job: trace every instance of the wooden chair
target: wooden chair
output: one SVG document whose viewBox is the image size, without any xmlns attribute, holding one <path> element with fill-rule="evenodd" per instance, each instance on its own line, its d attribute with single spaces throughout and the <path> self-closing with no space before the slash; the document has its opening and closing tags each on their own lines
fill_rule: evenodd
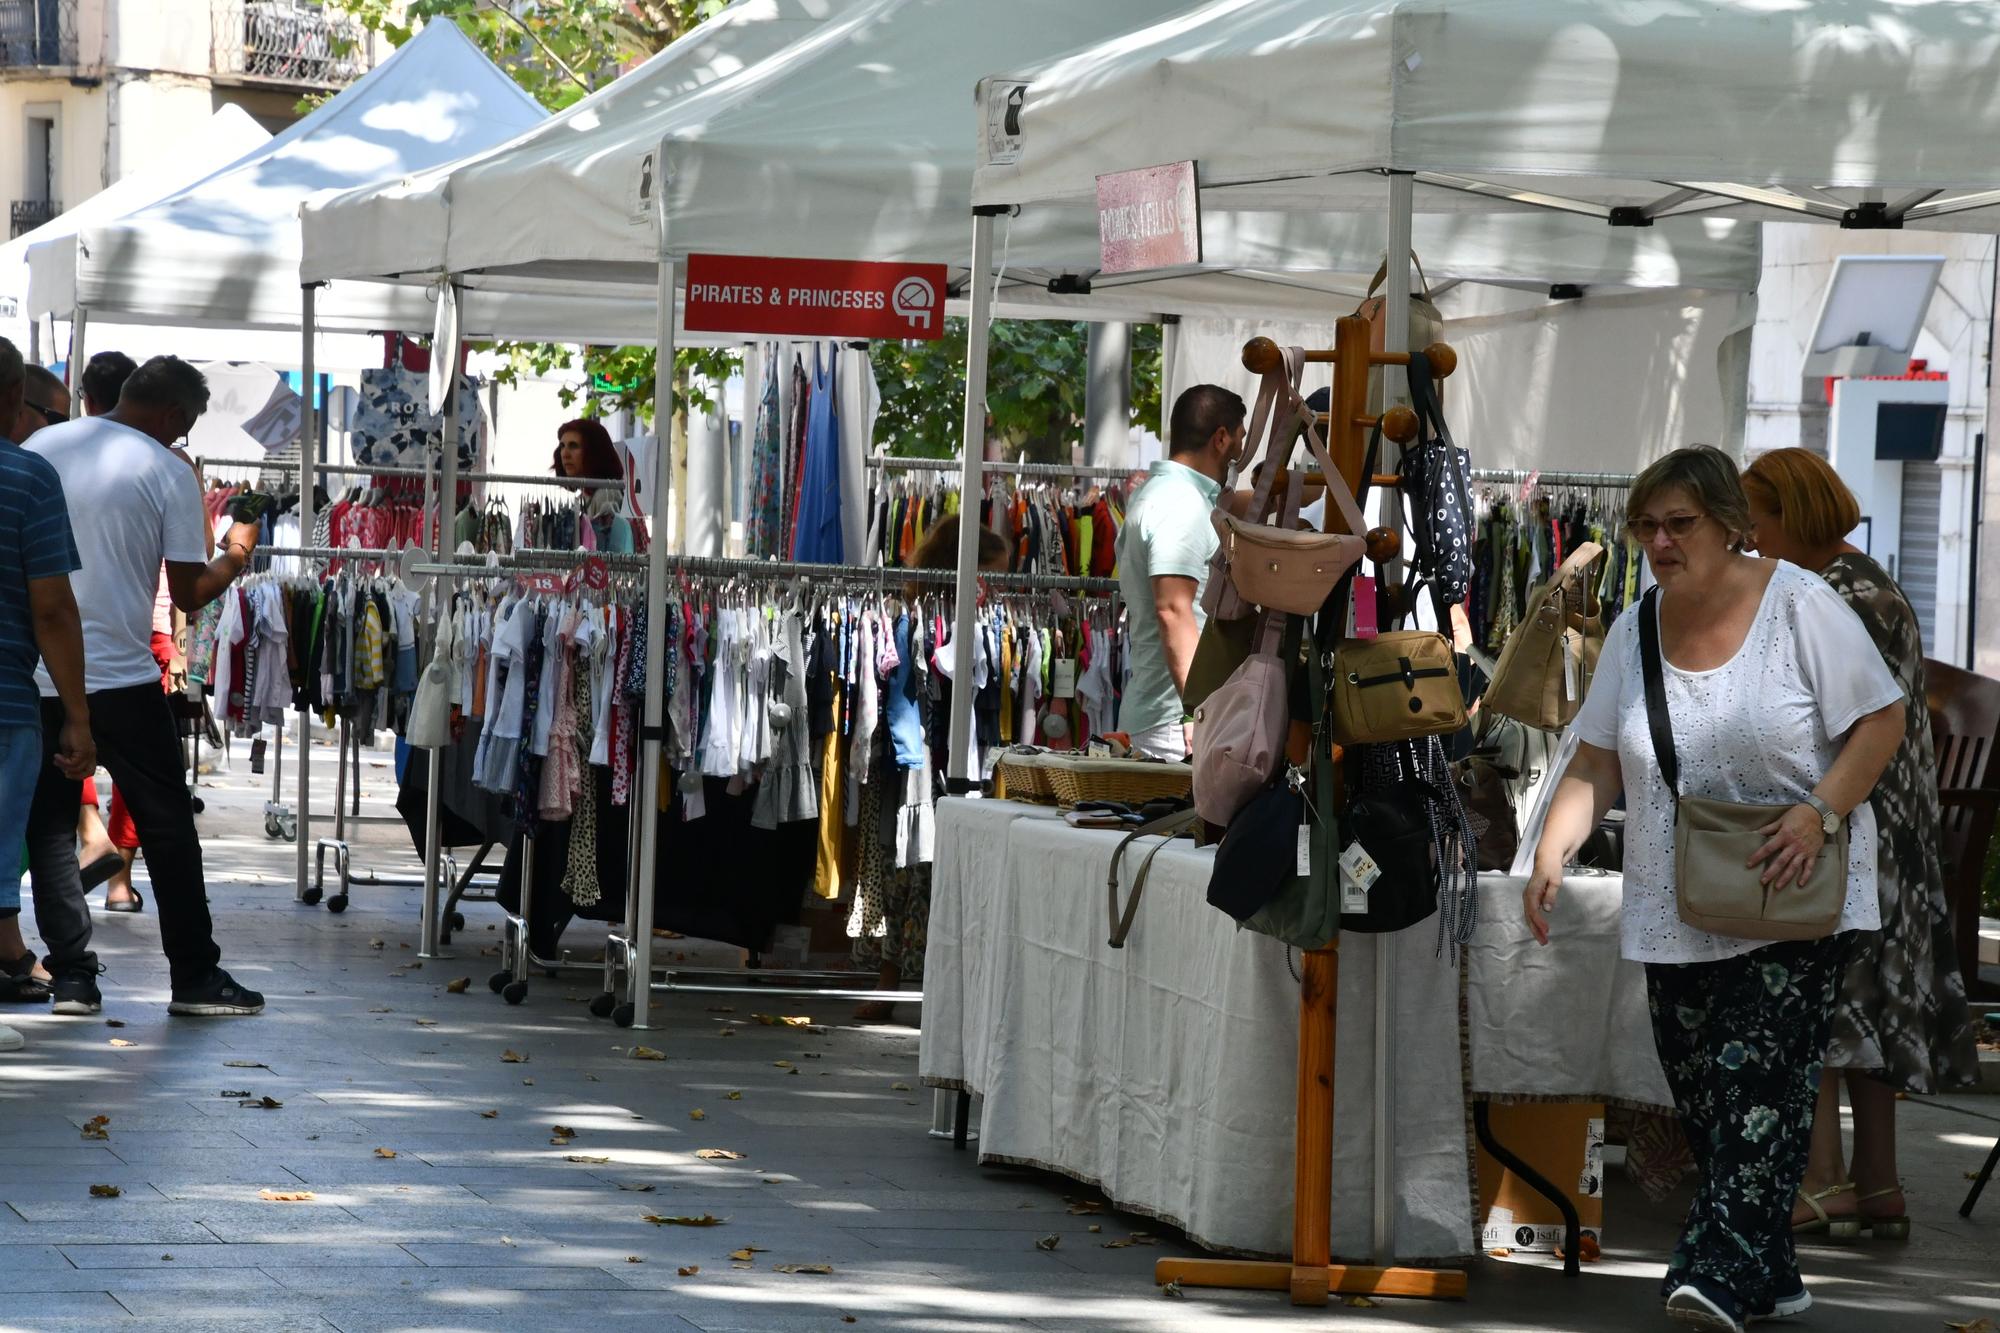
<svg viewBox="0 0 2000 1333">
<path fill-rule="evenodd" d="M 2000 998 L 2000 985 L 1982 981 L 1979 962 L 1981 892 L 1989 846 L 2000 811 L 2000 763 L 1995 762 L 1996 749 L 2000 749 L 2000 682 L 1929 658 L 1925 665 L 1942 807 L 1941 854 L 1960 967 L 1969 997 L 1976 1003 Z"/>
</svg>

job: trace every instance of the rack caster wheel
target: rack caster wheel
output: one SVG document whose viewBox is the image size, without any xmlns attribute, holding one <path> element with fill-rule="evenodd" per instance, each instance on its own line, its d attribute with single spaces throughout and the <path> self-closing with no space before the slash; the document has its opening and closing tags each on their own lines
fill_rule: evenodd
<svg viewBox="0 0 2000 1333">
<path fill-rule="evenodd" d="M 501 991 L 502 998 L 510 1005 L 518 1005 L 523 1002 L 528 992 L 527 982 L 519 981 L 508 983 Z"/>
<path fill-rule="evenodd" d="M 609 1017 L 616 1006 L 617 1002 L 614 994 L 607 992 L 594 997 L 589 1004 L 589 1011 L 594 1017 L 601 1018 Z"/>
<path fill-rule="evenodd" d="M 331 913 L 339 914 L 344 912 L 347 908 L 349 901 L 347 894 L 342 893 L 329 897 L 326 901 L 327 910 Z"/>
<path fill-rule="evenodd" d="M 266 837 L 275 840 L 283 837 L 283 831 L 282 826 L 275 815 L 267 815 L 264 825 Z"/>
<path fill-rule="evenodd" d="M 306 890 L 300 900 L 305 906 L 316 906 L 321 902 L 323 895 L 323 889 L 315 887 Z"/>
<path fill-rule="evenodd" d="M 488 981 L 489 989 L 496 994 L 500 994 L 506 986 L 510 984 L 513 980 L 511 972 L 501 971 L 491 975 Z"/>
<path fill-rule="evenodd" d="M 288 842 L 297 842 L 297 830 L 296 817 L 285 817 L 281 822 L 281 829 L 284 840 Z"/>
<path fill-rule="evenodd" d="M 624 1028 L 630 1028 L 633 1024 L 636 1016 L 634 1007 L 630 1002 L 618 1004 L 611 1012 L 612 1020 L 617 1027 Z"/>
<path fill-rule="evenodd" d="M 455 932 L 465 929 L 466 920 L 461 912 L 453 911 L 449 918 L 449 929 Z"/>
</svg>

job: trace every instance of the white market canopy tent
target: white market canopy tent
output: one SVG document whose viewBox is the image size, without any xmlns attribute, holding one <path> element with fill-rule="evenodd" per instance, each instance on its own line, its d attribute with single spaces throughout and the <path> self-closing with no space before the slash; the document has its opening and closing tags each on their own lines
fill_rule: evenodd
<svg viewBox="0 0 2000 1333">
<path fill-rule="evenodd" d="M 135 323 L 295 330 L 300 327 L 299 206 L 303 201 L 451 160 L 516 135 L 545 118 L 542 109 L 449 22 L 432 24 L 369 74 L 263 146 L 167 197 L 114 218 L 94 220 L 78 230 L 74 267 L 37 266 L 29 300 L 33 313 L 83 311 L 93 317 Z M 318 327 L 342 331 L 429 330 L 435 325 L 434 300 L 425 289 L 342 283 L 318 293 Z M 520 326 L 551 337 L 568 331 L 560 302 L 532 303 L 509 314 Z M 501 315 L 489 303 L 471 302 L 463 312 L 466 332 L 477 337 Z"/>
<path fill-rule="evenodd" d="M 972 174 L 971 93 L 979 75 L 999 65 L 1048 59 L 1053 45 L 1111 38 L 1158 18 L 1159 0 L 1028 0 L 1003 6 L 969 0 L 741 0 L 650 62 L 512 143 L 433 173 L 311 204 L 305 211 L 304 278 L 428 278 L 447 271 L 472 289 L 543 291 L 557 284 L 653 290 L 660 256 L 702 252 L 948 262 L 963 276 Z M 1326 316 L 1329 291 L 1350 295 L 1382 250 L 1381 226 L 1346 216 L 1269 228 L 1250 215 L 1235 221 L 1266 248 L 1230 273 L 1195 274 L 1133 292 L 1105 280 L 1088 295 L 1051 296 L 1045 286 L 1057 274 L 1088 274 L 1096 267 L 1095 202 L 1080 220 L 1021 219 L 1008 230 L 1002 314 L 1019 302 L 1080 317 L 1153 318 L 1162 313 Z M 1754 227 L 1696 221 L 1617 233 L 1564 218 L 1526 216 L 1448 220 L 1416 236 L 1432 276 L 1748 291 L 1756 286 L 1758 251 Z M 1341 279 L 1257 273 L 1263 258 L 1302 254 Z M 665 235 L 647 200 L 660 181 Z"/>
<path fill-rule="evenodd" d="M 1801 5 L 1742 0 L 1632 4 L 1617 0 L 1218 0 L 1027 72 L 1018 161 L 980 163 L 973 202 L 1040 207 L 1089 204 L 1098 172 L 1194 158 L 1208 209 L 1260 211 L 1294 221 L 1328 209 L 1381 210 L 1385 193 L 1376 171 L 1415 172 L 1418 213 L 1559 213 L 1616 224 L 1730 217 L 1986 231 L 2000 227 L 2000 91 L 1990 74 L 2000 55 L 2000 10 L 1982 0 L 1839 0 Z"/>
</svg>

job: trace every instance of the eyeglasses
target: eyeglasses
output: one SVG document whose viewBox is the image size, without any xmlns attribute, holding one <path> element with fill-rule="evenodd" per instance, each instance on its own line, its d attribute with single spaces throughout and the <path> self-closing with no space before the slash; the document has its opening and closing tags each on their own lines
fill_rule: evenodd
<svg viewBox="0 0 2000 1333">
<path fill-rule="evenodd" d="M 1663 529 L 1673 541 L 1685 540 L 1708 515 L 1704 514 L 1677 514 L 1669 516 L 1663 520 L 1645 516 L 1629 519 L 1626 524 L 1627 533 L 1642 546 L 1652 544 Z"/>
<path fill-rule="evenodd" d="M 65 413 L 37 404 L 30 402 L 26 404 L 30 409 L 41 414 L 48 425 L 64 424 L 69 420 L 69 416 Z"/>
</svg>

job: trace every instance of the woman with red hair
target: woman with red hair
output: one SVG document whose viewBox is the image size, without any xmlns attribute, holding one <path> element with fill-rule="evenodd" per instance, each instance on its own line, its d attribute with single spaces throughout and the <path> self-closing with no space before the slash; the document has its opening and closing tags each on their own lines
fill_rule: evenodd
<svg viewBox="0 0 2000 1333">
<path fill-rule="evenodd" d="M 604 425 L 596 419 L 579 418 L 560 425 L 551 470 L 564 478 L 620 480 L 624 471 L 622 461 Z M 595 528 L 596 550 L 629 553 L 635 549 L 630 523 L 621 516 L 622 491 L 612 487 L 585 489 L 583 512 Z"/>
</svg>

